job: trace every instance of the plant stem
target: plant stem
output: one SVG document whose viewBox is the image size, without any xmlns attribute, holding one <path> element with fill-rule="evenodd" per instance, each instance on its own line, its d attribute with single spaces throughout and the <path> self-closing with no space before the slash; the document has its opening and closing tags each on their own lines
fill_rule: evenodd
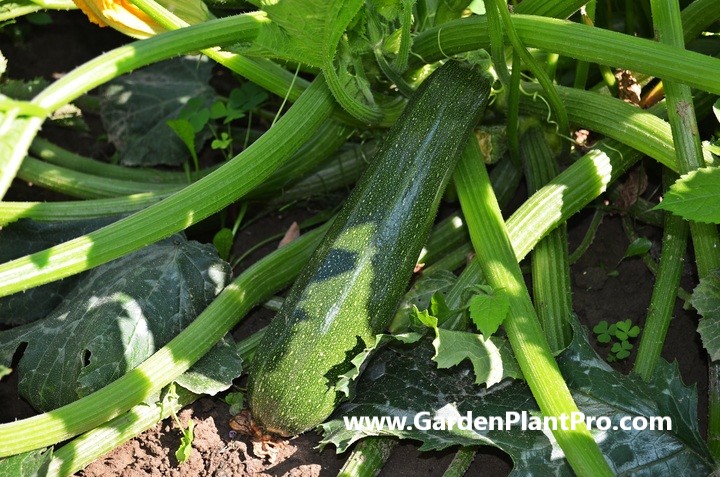
<svg viewBox="0 0 720 477">
<path fill-rule="evenodd" d="M 125 413 L 116 417 L 109 421 L 92 429 L 64 445 L 54 453 L 45 477 L 67 477 L 81 470 L 102 456 L 155 425 L 160 421 L 173 415 L 201 397 L 177 385 L 177 398 L 165 403 L 138 404 Z"/>
<path fill-rule="evenodd" d="M 688 226 L 686 220 L 669 213 L 665 215 L 662 251 L 654 287 L 633 370 L 641 376 L 643 380 L 649 381 L 660 355 L 672 317 L 684 262 L 684 257 L 687 245 Z M 678 175 L 665 172 L 664 176 L 670 178 L 670 183 L 676 179 Z"/>
<path fill-rule="evenodd" d="M 398 443 L 397 439 L 382 437 L 366 437 L 358 443 L 343 466 L 338 473 L 338 477 L 373 477 L 377 475 Z"/>
<path fill-rule="evenodd" d="M 671 169 L 677 172 L 679 168 L 674 147 L 670 125 L 656 116 L 665 114 L 664 105 L 657 105 L 645 112 L 618 99 L 582 90 L 558 86 L 557 91 L 565 104 L 572 122 L 622 142 L 651 157 Z M 537 85 L 523 83 L 522 90 L 528 94 L 522 97 L 521 110 L 528 114 L 547 114 L 547 105 L 537 98 L 543 95 L 542 89 Z M 698 95 L 698 102 L 709 103 L 711 98 L 709 95 Z"/>
<path fill-rule="evenodd" d="M 0 265 L 0 297 L 83 271 L 122 256 L 186 228 L 216 212 L 242 197 L 266 179 L 280 165 L 289 159 L 302 144 L 307 141 L 332 113 L 335 104 L 320 75 L 273 128 L 240 154 L 214 172 L 160 202 L 97 231 L 41 252 Z"/>
<path fill-rule="evenodd" d="M 506 0 L 494 0 L 503 23 L 504 31 L 505 35 L 509 40 L 513 47 L 514 52 L 531 71 L 544 90 L 558 126 L 559 134 L 566 136 L 570 135 L 568 116 L 564 106 L 551 80 L 546 71 L 532 55 L 527 50 L 522 40 L 515 29 L 512 19 L 507 7 Z M 521 66 L 514 63 L 513 68 Z M 519 81 L 519 77 L 515 81 Z"/>
<path fill-rule="evenodd" d="M 22 166 L 18 172 L 17 177 L 35 185 L 70 196 L 80 198 L 103 198 L 125 196 L 150 192 L 166 196 L 183 188 L 183 184 L 173 183 L 161 183 L 137 182 L 128 180 L 109 178 L 88 174 L 70 169 L 61 166 L 51 165 L 29 156 L 23 162 Z"/>
<path fill-rule="evenodd" d="M 567 21 L 548 18 L 514 14 L 511 20 L 518 37 L 526 47 L 537 48 L 577 59 L 635 71 L 682 82 L 704 91 L 720 94 L 720 76 L 715 74 L 720 67 L 720 60 L 697 53 L 643 39 Z M 415 53 L 412 58 L 426 62 L 438 61 L 448 55 L 459 54 L 480 48 L 486 48 L 490 45 L 487 20 L 481 16 L 473 16 L 443 24 L 440 28 L 435 28 L 424 31 L 415 38 L 413 46 Z"/>
<path fill-rule="evenodd" d="M 509 297 L 510 309 L 504 323 L 508 338 L 524 376 L 543 414 L 547 416 L 569 416 L 579 412 L 548 346 L 533 307 L 498 205 L 492 190 L 477 142 L 471 140 L 457 167 L 454 178 L 472 241 L 487 280 L 493 288 L 505 290 Z M 553 433 L 572 468 L 580 476 L 613 475 L 592 436 L 583 424 L 570 431 L 557 429 Z"/>
<path fill-rule="evenodd" d="M 145 168 L 125 167 L 100 161 L 74 153 L 54 144 L 47 140 L 36 136 L 30 147 L 30 153 L 45 162 L 87 174 L 109 178 L 140 182 L 188 184 L 187 175 L 183 172 L 168 171 L 151 168 Z M 208 173 L 201 170 L 199 174 L 191 172 L 191 180 L 196 180 Z"/>
<path fill-rule="evenodd" d="M 279 168 L 270 178 L 248 193 L 245 199 L 275 198 L 272 202 L 274 206 L 327 193 L 353 183 L 360 175 L 367 165 L 365 149 L 372 151 L 373 144 L 358 145 L 354 143 L 343 146 L 333 159 L 308 175 L 293 183 L 286 190 L 283 185 L 292 181 L 289 175 L 296 172 L 297 166 L 289 168 Z M 170 194 L 150 192 L 121 197 L 75 201 L 41 202 L 0 202 L 0 227 L 25 217 L 41 221 L 66 220 L 73 220 L 131 213 L 140 210 L 160 201 Z M 312 139 L 290 160 L 294 162 L 305 156 L 309 162 L 317 162 L 316 158 L 311 158 L 303 152 Z M 93 176 L 93 180 L 97 181 L 101 180 Z"/>
<path fill-rule="evenodd" d="M 669 119 L 672 129 L 678 164 L 681 173 L 685 174 L 704 165 L 690 85 L 676 82 L 674 78 L 663 77 Z M 716 225 L 694 222 L 690 222 L 690 228 L 699 278 L 707 278 L 712 271 L 720 269 L 720 238 Z M 679 5 L 677 0 L 667 1 L 651 0 L 654 27 L 659 41 L 680 49 L 684 48 L 684 43 Z M 716 378 L 718 373 L 711 372 L 708 385 L 709 401 L 709 415 L 708 442 L 711 453 L 715 459 L 720 459 L 720 381 Z M 711 363 L 711 368 L 719 365 Z"/>
<path fill-rule="evenodd" d="M 475 458 L 476 454 L 475 449 L 467 447 L 465 447 L 458 450 L 450 464 L 443 474 L 443 477 L 463 477 L 466 473 Z"/>
<path fill-rule="evenodd" d="M 598 208 L 593 215 L 592 219 L 587 231 L 578 247 L 569 255 L 569 264 L 572 265 L 577 262 L 588 249 L 593 242 L 597 231 L 604 217 L 604 212 L 602 209 Z"/>
<path fill-rule="evenodd" d="M 532 266 L 533 295 L 536 312 L 551 351 L 556 354 L 569 345 L 572 339 L 572 332 L 570 320 L 572 312 L 567 226 L 563 222 L 537 244 L 532 253 L 531 268 Z M 538 128 L 531 128 L 523 135 L 522 152 L 526 171 L 525 175 L 530 196 L 559 174 L 558 167 L 546 142 L 542 131 Z"/>
<path fill-rule="evenodd" d="M 147 207 L 164 199 L 167 195 L 152 193 L 145 193 L 122 197 L 77 201 L 39 202 L 0 202 L 0 227 L 23 218 L 29 218 L 40 221 L 53 221 L 74 220 L 109 216 L 130 213 Z"/>
</svg>

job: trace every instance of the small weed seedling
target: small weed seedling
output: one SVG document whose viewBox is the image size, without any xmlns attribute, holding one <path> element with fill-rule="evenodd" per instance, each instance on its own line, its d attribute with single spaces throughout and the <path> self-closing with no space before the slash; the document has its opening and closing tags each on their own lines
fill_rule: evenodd
<svg viewBox="0 0 720 477">
<path fill-rule="evenodd" d="M 640 327 L 633 324 L 630 318 L 611 324 L 604 320 L 598 323 L 593 329 L 598 342 L 607 345 L 612 345 L 607 358 L 608 362 L 623 360 L 630 356 L 630 352 L 633 348 L 633 344 L 629 342 L 634 339 L 640 334 Z"/>
</svg>

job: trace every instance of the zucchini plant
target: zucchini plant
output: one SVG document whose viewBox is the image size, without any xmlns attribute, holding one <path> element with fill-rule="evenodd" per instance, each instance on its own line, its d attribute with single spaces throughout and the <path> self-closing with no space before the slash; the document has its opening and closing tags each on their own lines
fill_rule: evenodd
<svg viewBox="0 0 720 477">
<path fill-rule="evenodd" d="M 400 438 L 419 441 L 421 451 L 460 446 L 448 475 L 463 475 L 480 445 L 495 445 L 513 459 L 513 475 L 711 474 L 720 458 L 720 374 L 717 367 L 720 272 L 718 141 L 720 134 L 720 79 L 720 2 L 713 0 L 629 2 L 525 0 L 510 5 L 501 0 L 446 2 L 369 0 L 212 2 L 155 0 L 48 2 L 18 0 L 0 8 L 0 34 L 31 24 L 25 17 L 42 9 L 80 8 L 92 21 L 135 38 L 40 86 L 11 79 L 14 58 L 0 57 L 0 270 L 0 376 L 18 373 L 18 391 L 39 414 L 0 424 L 0 475 L 69 475 L 201 396 L 223 393 L 249 373 L 246 390 L 252 436 L 260 445 L 317 428 L 339 453 L 361 439 L 340 474 L 357 476 L 378 471 Z M 619 210 L 630 235 L 635 222 L 652 221 L 662 243 L 644 242 L 642 260 L 657 275 L 645 319 L 611 330 L 574 313 L 571 285 L 572 263 L 587 249 L 603 218 Z M 700 434 L 697 392 L 684 386 L 679 371 L 661 358 L 678 295 L 701 315 L 698 328 L 708 363 L 708 435 Z M 244 233 L 270 214 L 291 211 L 298 205 L 323 212 L 301 223 L 303 235 L 241 270 L 258 247 L 243 243 Z M 74 108 L 100 122 L 116 150 L 115 163 L 85 156 L 50 139 L 81 137 L 57 113 Z M 583 414 L 573 428 L 459 429 L 448 425 L 471 413 L 488 420 L 510 409 L 550 423 Z M 277 314 L 264 331 L 236 344 L 229 334 L 252 310 L 270 298 Z M 614 355 L 634 367 L 629 376 L 613 370 L 591 347 L 587 329 L 627 342 Z M 594 208 L 592 228 L 576 253 L 570 254 L 569 219 Z M 409 418 L 413 427 L 348 426 L 349 418 Z M 621 420 L 671 418 L 672 429 L 621 429 Z M 15 201 L 23 180 L 50 193 Z M 684 263 L 693 265 L 692 295 L 679 286 Z M 188 457 L 191 432 L 186 433 L 181 456 Z M 648 173 L 624 175 L 640 162 Z M 227 257 L 241 257 L 232 273 Z M 637 354 L 626 339 L 637 337 Z M 530 268 L 519 263 L 532 252 Z M 484 138 L 472 133 L 482 123 Z M 518 189 L 523 174 L 528 191 Z"/>
</svg>

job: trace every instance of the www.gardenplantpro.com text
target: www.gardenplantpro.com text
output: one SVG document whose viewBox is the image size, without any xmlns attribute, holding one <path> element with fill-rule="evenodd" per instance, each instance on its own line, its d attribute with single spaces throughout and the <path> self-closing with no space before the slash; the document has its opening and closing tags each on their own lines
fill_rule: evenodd
<svg viewBox="0 0 720 477">
<path fill-rule="evenodd" d="M 581 412 L 577 412 L 555 416 L 542 416 L 534 415 L 527 411 L 510 411 L 501 416 L 474 416 L 469 410 L 465 415 L 449 416 L 434 416 L 429 412 L 419 412 L 411 419 L 407 416 L 343 416 L 345 429 L 357 431 L 377 431 L 412 430 L 427 431 L 431 430 L 446 431 L 458 430 L 471 431 L 487 431 L 534 430 L 541 431 L 574 430 L 583 424 L 590 430 L 606 431 L 611 430 L 651 430 L 668 431 L 672 430 L 672 419 L 667 416 L 625 416 L 613 419 L 608 416 L 588 416 Z"/>
</svg>

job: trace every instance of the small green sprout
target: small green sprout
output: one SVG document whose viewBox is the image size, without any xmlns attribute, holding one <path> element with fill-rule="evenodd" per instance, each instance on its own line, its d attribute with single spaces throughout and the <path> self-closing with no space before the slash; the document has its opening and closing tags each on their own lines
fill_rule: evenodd
<svg viewBox="0 0 720 477">
<path fill-rule="evenodd" d="M 171 411 L 172 417 L 177 427 L 181 429 L 182 433 L 181 441 L 180 445 L 176 451 L 175 456 L 179 464 L 185 463 L 189 458 L 192 452 L 192 444 L 194 437 L 194 422 L 191 418 L 188 422 L 188 427 L 184 428 L 175 412 Z M 178 402 L 178 396 L 174 381 L 168 387 L 161 402 L 161 415 L 164 411 L 165 406 L 172 406 Z"/>
<path fill-rule="evenodd" d="M 228 393 L 224 399 L 225 403 L 229 405 L 229 412 L 231 415 L 235 415 L 239 414 L 242 410 L 244 406 L 245 402 L 245 393 L 241 391 Z"/>
<path fill-rule="evenodd" d="M 606 344 L 612 344 L 609 354 L 607 358 L 608 362 L 625 359 L 630 356 L 630 352 L 633 348 L 633 344 L 629 341 L 636 338 L 640 332 L 640 327 L 633 324 L 630 318 L 611 324 L 604 320 L 600 322 L 593 328 L 593 332 L 597 335 L 596 338 L 599 343 Z"/>
</svg>

